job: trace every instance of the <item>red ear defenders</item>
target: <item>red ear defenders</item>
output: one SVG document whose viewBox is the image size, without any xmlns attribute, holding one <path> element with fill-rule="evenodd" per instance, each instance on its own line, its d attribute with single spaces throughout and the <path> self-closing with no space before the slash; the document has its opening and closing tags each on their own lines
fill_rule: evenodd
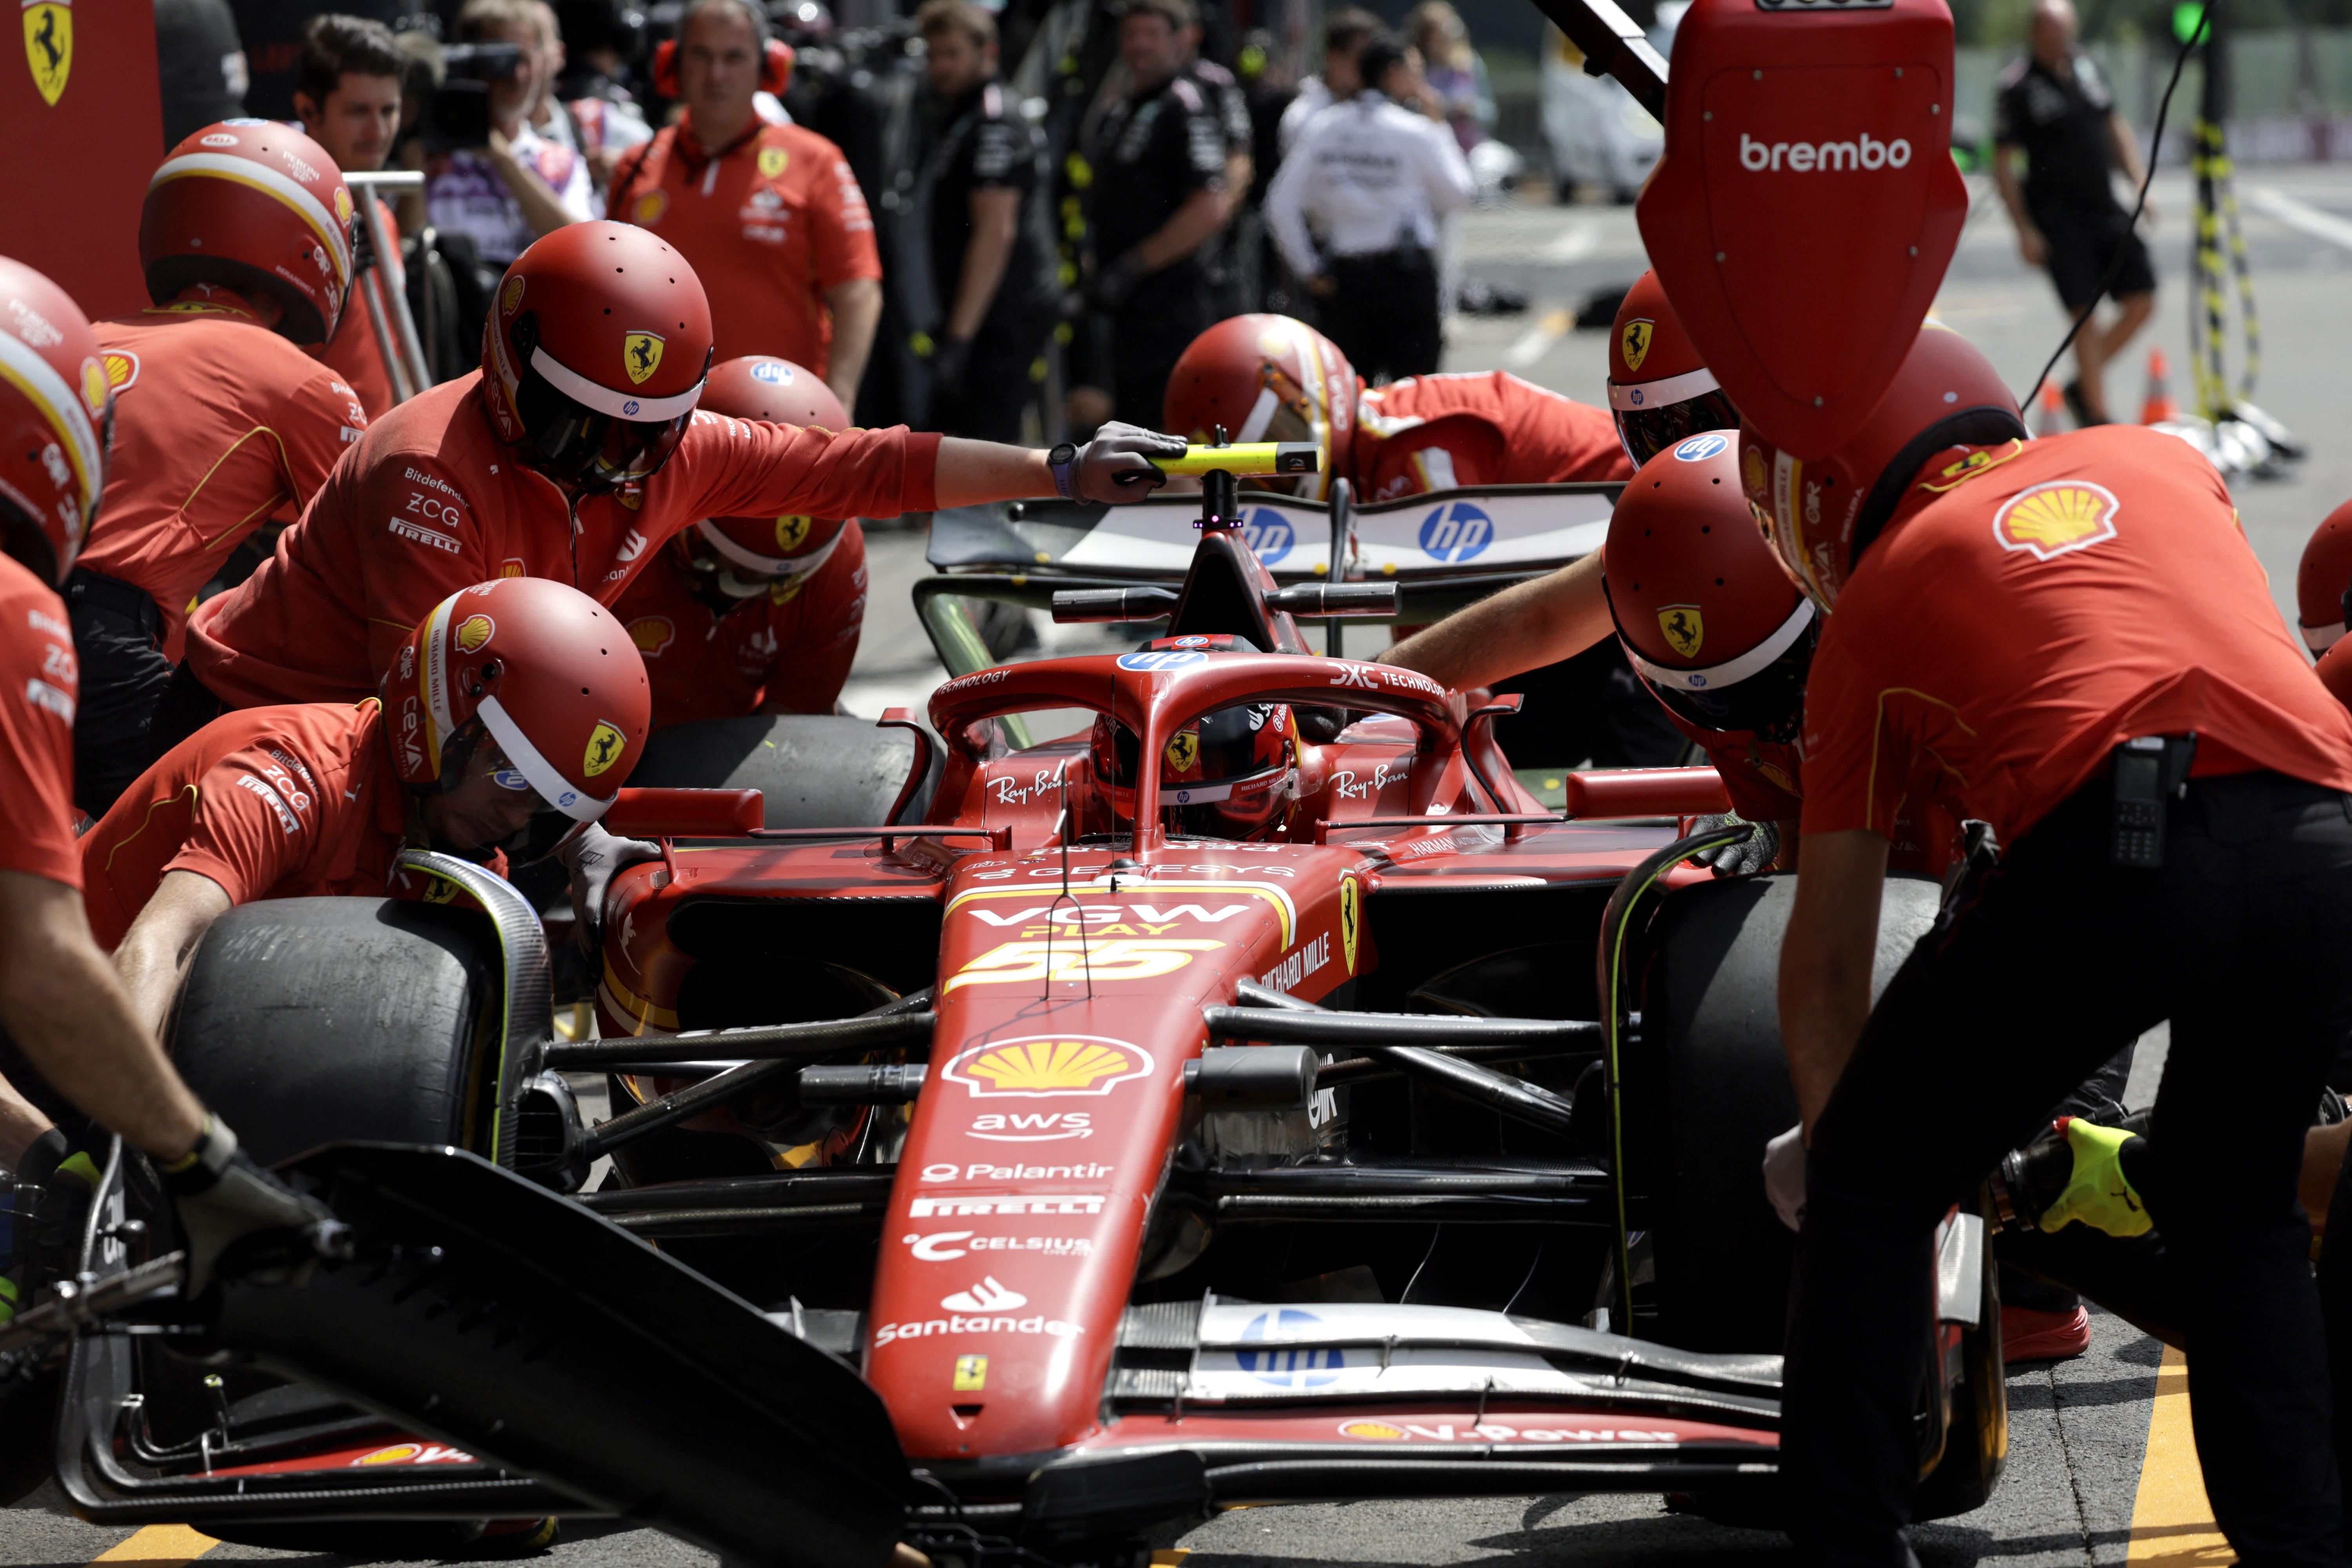
<svg viewBox="0 0 2352 1568">
<path fill-rule="evenodd" d="M 772 37 L 765 42 L 760 89 L 779 96 L 788 87 L 796 57 L 791 45 Z M 677 70 L 677 42 L 669 38 L 656 46 L 651 67 L 652 84 L 656 93 L 668 100 L 680 96 Z"/>
</svg>

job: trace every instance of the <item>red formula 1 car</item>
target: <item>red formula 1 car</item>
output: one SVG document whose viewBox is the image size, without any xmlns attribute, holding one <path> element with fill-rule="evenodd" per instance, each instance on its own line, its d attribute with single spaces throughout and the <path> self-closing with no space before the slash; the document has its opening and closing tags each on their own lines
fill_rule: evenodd
<svg viewBox="0 0 2352 1568">
<path fill-rule="evenodd" d="M 92 1520 L 183 1519 L 236 1540 L 353 1545 L 386 1530 L 474 1532 L 484 1520 L 618 1513 L 751 1563 L 881 1563 L 896 1541 L 960 1561 L 1131 1562 L 1145 1531 L 1240 1503 L 1637 1489 L 1729 1519 L 1769 1522 L 1788 1241 L 1761 1192 L 1761 1145 L 1793 1117 L 1773 1022 L 1773 970 L 1789 880 L 1712 881 L 1684 863 L 1741 827 L 1685 833 L 1724 798 L 1709 770 L 1561 775 L 1556 814 L 1517 778 L 1492 733 L 1501 711 L 1399 668 L 1308 651 L 1299 616 L 1421 620 L 1587 547 L 1610 498 L 1594 489 L 1422 497 L 1358 516 L 1251 496 L 1213 473 L 1202 500 L 1111 514 L 1059 505 L 940 519 L 920 605 L 957 673 L 913 721 L 789 720 L 800 786 L 635 793 L 614 826 L 662 841 L 663 858 L 622 874 L 605 911 L 595 1039 L 551 1036 L 545 947 L 530 908 L 478 868 L 415 858 L 487 910 L 341 899 L 242 907 L 207 936 L 179 1010 L 175 1050 L 194 1083 L 261 1151 L 318 1186 L 351 1229 L 331 1256 L 264 1256 L 193 1302 L 179 1300 L 168 1217 L 135 1158 L 110 1179 L 76 1300 L 26 1313 L 14 1337 L 74 1325 L 57 1461 L 68 1496 Z M 1983 1502 L 2006 1448 L 1997 1321 L 1980 1215 L 1947 1223 L 1937 1285 L 1940 1377 L 1920 1392 L 1917 1451 L 1933 1514 Z M 1202 714 L 1286 710 L 1296 729 L 1293 795 L 1253 837 L 1216 837 L 1182 784 L 1118 756 L 1181 763 Z M 1103 649 L 981 668 L 968 604 L 990 597 L 1048 607 Z M 1884 968 L 1926 927 L 1935 887 L 1890 889 Z M 558 1068 L 608 1075 L 618 1115 L 586 1126 Z M 793 801 L 859 799 L 866 820 L 792 820 Z"/>
</svg>

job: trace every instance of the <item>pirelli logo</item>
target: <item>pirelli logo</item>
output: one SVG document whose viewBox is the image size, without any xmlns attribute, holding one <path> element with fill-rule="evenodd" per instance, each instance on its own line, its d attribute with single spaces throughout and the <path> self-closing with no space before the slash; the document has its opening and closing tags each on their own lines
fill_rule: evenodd
<svg viewBox="0 0 2352 1568">
<path fill-rule="evenodd" d="M 461 553 L 461 548 L 457 541 L 436 531 L 395 517 L 388 521 L 388 530 L 399 537 L 454 554 Z"/>
<path fill-rule="evenodd" d="M 1005 1194 L 962 1196 L 918 1196 L 910 1201 L 909 1217 L 1037 1215 L 1099 1215 L 1107 1199 L 1101 1194 L 1051 1196 Z"/>
</svg>

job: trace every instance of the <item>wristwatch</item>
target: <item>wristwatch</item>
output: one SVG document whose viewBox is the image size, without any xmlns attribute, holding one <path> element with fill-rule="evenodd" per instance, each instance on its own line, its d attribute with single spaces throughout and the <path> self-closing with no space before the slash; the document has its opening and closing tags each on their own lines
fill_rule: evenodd
<svg viewBox="0 0 2352 1568">
<path fill-rule="evenodd" d="M 1065 499 L 1072 499 L 1071 472 L 1077 457 L 1078 449 L 1075 444 L 1066 441 L 1050 449 L 1047 455 L 1047 461 L 1058 495 Z"/>
</svg>

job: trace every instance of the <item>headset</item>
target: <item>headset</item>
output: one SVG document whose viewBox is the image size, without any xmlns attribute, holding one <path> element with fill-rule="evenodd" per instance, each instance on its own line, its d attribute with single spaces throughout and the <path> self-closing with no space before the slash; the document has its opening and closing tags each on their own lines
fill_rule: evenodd
<svg viewBox="0 0 2352 1568">
<path fill-rule="evenodd" d="M 789 85 L 796 57 L 792 46 L 770 36 L 766 11 L 752 0 L 737 0 L 741 10 L 751 21 L 761 48 L 762 59 L 759 89 L 780 97 Z M 655 91 L 665 99 L 677 99 L 680 94 L 677 67 L 677 40 L 674 37 L 662 41 L 655 49 L 651 68 L 651 79 Z M 680 16 L 681 31 L 685 18 Z"/>
</svg>

